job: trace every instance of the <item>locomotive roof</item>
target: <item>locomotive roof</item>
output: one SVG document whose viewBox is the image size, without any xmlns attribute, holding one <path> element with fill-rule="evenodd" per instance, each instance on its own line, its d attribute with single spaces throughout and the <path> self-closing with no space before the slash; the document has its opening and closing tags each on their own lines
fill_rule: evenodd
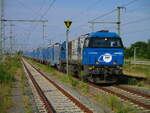
<svg viewBox="0 0 150 113">
<path fill-rule="evenodd" d="M 92 32 L 94 33 L 90 33 L 89 32 L 88 37 L 105 37 L 116 38 L 120 37 L 117 33 L 113 32 Z"/>
</svg>

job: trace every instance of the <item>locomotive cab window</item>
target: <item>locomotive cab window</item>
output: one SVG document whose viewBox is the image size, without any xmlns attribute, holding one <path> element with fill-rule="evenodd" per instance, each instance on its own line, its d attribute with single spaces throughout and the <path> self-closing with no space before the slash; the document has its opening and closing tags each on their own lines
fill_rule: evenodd
<svg viewBox="0 0 150 113">
<path fill-rule="evenodd" d="M 91 38 L 89 42 L 89 48 L 123 48 L 123 46 L 122 42 L 120 38 L 102 38 L 96 37 L 98 38 Z"/>
<path fill-rule="evenodd" d="M 88 48 L 89 46 L 89 38 L 86 38 L 84 42 L 84 48 Z"/>
<path fill-rule="evenodd" d="M 65 50 L 65 49 L 62 45 L 61 50 Z"/>
</svg>

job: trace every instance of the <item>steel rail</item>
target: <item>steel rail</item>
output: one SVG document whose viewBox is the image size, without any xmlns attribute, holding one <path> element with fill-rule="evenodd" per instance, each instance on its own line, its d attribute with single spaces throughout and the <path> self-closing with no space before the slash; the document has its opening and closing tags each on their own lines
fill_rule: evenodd
<svg viewBox="0 0 150 113">
<path fill-rule="evenodd" d="M 146 98 L 150 98 L 150 95 L 145 94 L 138 91 L 133 90 L 126 87 L 120 86 L 113 86 L 119 89 L 121 89 L 129 92 L 135 94 Z"/>
<path fill-rule="evenodd" d="M 93 83 L 89 83 L 89 85 L 90 85 L 97 88 L 109 93 L 113 94 L 125 100 L 131 101 L 133 103 L 144 108 L 149 109 L 150 109 L 150 105 L 147 105 L 141 102 L 126 96 L 126 95 L 121 94 L 111 90 L 105 88 L 94 84 Z M 136 92 L 137 95 L 144 97 L 150 98 L 149 97 L 149 95 L 146 95 L 141 93 L 137 94 L 137 92 L 135 91 L 131 90 L 127 90 L 129 91 L 127 92 L 134 93 Z M 122 91 L 123 90 L 128 91 L 126 90 L 124 89 L 126 88 L 123 89 L 122 87 Z M 40 71 L 42 75 L 44 73 Z M 39 69 L 36 69 L 34 66 L 35 69 L 39 71 Z M 32 65 L 31 62 L 30 64 Z M 119 88 L 119 86 L 117 87 Z M 121 86 L 120 88 L 121 89 Z"/>
<path fill-rule="evenodd" d="M 126 96 L 122 94 L 116 92 L 103 87 L 90 83 L 88 84 L 94 87 L 102 90 L 111 94 L 113 94 L 125 100 L 131 101 L 133 103 L 147 109 L 150 109 L 150 105 L 147 105 L 136 100 Z"/>
<path fill-rule="evenodd" d="M 43 102 L 46 109 L 48 113 L 56 113 L 56 112 L 49 101 L 48 100 L 44 94 L 42 90 L 39 86 L 38 84 L 33 77 L 31 73 L 25 64 L 23 60 L 23 64 L 30 78 L 38 93 L 42 101 Z"/>
<path fill-rule="evenodd" d="M 36 70 L 44 77 L 58 89 L 60 90 L 58 91 L 60 91 L 66 96 L 74 103 L 82 110 L 87 113 L 94 113 L 92 111 L 80 102 L 75 98 L 72 96 L 62 88 L 49 78 L 48 77 L 48 76 L 39 69 L 38 69 L 32 64 L 28 62 L 32 67 Z"/>
</svg>

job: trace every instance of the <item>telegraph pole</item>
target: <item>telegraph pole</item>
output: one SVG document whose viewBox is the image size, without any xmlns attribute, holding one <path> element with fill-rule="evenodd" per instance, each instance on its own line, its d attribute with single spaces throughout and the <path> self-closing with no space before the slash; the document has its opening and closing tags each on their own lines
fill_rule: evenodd
<svg viewBox="0 0 150 113">
<path fill-rule="evenodd" d="M 122 7 L 118 6 L 117 9 L 117 30 L 119 35 L 121 35 L 120 28 L 121 21 L 120 17 L 121 13 L 121 9 L 125 8 L 126 7 Z"/>
<path fill-rule="evenodd" d="M 46 27 L 45 23 L 49 21 L 47 20 L 19 20 L 5 19 L 3 17 L 3 20 L 2 18 L 0 22 L 22 22 L 27 23 L 25 22 L 30 23 L 43 23 L 43 31 L 42 29 L 43 33 L 43 38 L 45 37 L 45 27 Z M 11 40 L 13 38 L 12 34 L 12 30 L 11 30 L 10 31 L 10 38 L 9 36 L 10 40 L 11 44 L 10 43 L 10 47 L 11 45 L 10 50 L 13 49 L 13 42 Z M 13 28 L 11 27 L 15 25 L 11 25 L 10 25 L 10 29 L 11 29 Z M 1 40 L 1 36 L 0 38 Z M 45 39 L 43 39 L 43 40 L 44 40 Z M 44 44 L 44 41 L 43 42 Z M 14 43 L 15 43 L 15 42 L 14 41 Z M 0 43 L 0 45 L 1 45 L 1 44 Z M 0 49 L 1 49 L 1 48 L 0 47 Z M 11 50 L 11 52 L 12 52 L 12 51 Z"/>
<path fill-rule="evenodd" d="M 45 22 L 43 22 L 43 39 L 45 39 L 45 26 L 46 28 Z"/>
<path fill-rule="evenodd" d="M 125 8 L 126 7 L 122 7 L 118 6 L 117 9 L 117 21 L 115 22 L 99 22 L 89 21 L 88 23 L 92 24 L 92 32 L 94 32 L 94 24 L 116 24 L 117 26 L 117 31 L 119 35 L 121 34 L 120 30 L 121 18 L 120 19 L 121 15 L 121 9 Z"/>
<path fill-rule="evenodd" d="M 136 62 L 136 58 L 137 48 L 139 47 L 134 47 L 134 63 Z"/>
<path fill-rule="evenodd" d="M 134 63 L 136 60 L 136 47 L 134 47 Z"/>
<path fill-rule="evenodd" d="M 44 39 L 46 38 L 45 33 L 45 28 L 46 26 L 44 21 L 43 24 L 43 48 L 44 46 Z"/>
<path fill-rule="evenodd" d="M 3 42 L 2 44 L 3 39 L 3 35 L 4 27 L 3 21 L 1 21 L 2 20 L 4 19 L 4 0 L 0 0 L 0 59 L 2 58 L 2 56 L 3 52 L 2 54 L 3 50 L 2 47 L 3 49 L 3 44 L 2 46 Z"/>
<path fill-rule="evenodd" d="M 13 43 L 13 29 L 12 29 L 14 25 L 11 23 L 10 24 L 10 37 L 9 35 L 10 43 L 10 57 L 12 55 L 13 51 L 13 46 L 14 48 Z"/>
</svg>

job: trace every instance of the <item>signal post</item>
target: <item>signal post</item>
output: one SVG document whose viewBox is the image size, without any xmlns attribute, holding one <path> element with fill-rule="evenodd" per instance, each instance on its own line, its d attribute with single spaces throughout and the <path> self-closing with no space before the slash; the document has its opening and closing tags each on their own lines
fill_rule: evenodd
<svg viewBox="0 0 150 113">
<path fill-rule="evenodd" d="M 68 42 L 69 30 L 71 29 L 69 29 L 72 23 L 72 21 L 66 20 L 68 21 L 64 21 L 64 23 L 66 26 L 66 68 L 67 74 L 68 76 L 69 68 L 69 63 L 68 50 Z"/>
</svg>

